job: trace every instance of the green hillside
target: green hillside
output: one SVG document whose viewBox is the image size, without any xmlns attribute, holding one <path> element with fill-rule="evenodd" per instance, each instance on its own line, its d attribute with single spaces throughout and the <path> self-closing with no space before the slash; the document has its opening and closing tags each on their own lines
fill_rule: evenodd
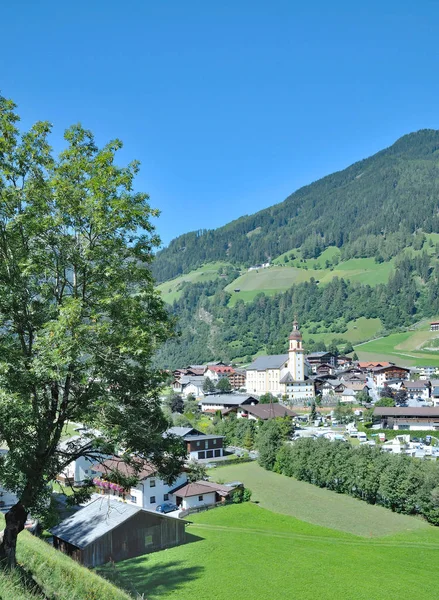
<svg viewBox="0 0 439 600">
<path fill-rule="evenodd" d="M 218 600 L 226 597 L 231 600 L 304 599 L 302 600 L 353 598 L 360 600 L 382 600 L 388 597 L 400 597 L 431 596 L 439 581 L 435 565 L 439 556 L 439 535 L 434 528 L 403 531 L 403 522 L 409 523 L 410 516 L 401 522 L 401 532 L 379 538 L 354 535 L 308 523 L 289 516 L 280 515 L 253 504 L 245 504 L 220 508 L 191 516 L 192 523 L 188 528 L 190 544 L 119 563 L 109 575 L 122 587 L 132 592 L 143 593 L 148 600 L 189 600 L 201 596 L 207 600 Z M 340 496 L 333 493 L 334 499 L 329 502 L 336 504 Z M 301 496 L 302 503 L 306 504 L 308 498 Z M 341 520 L 344 514 L 339 509 L 338 514 Z"/>
<path fill-rule="evenodd" d="M 437 210 L 437 199 L 439 195 L 439 130 L 422 130 L 402 137 L 390 147 L 341 171 L 328 176 L 298 190 L 285 200 L 253 215 L 244 216 L 216 230 L 206 230 L 187 233 L 175 239 L 165 248 L 158 253 L 153 268 L 156 279 L 160 282 L 168 280 L 182 273 L 187 273 L 208 262 L 224 261 L 249 267 L 300 248 L 301 259 L 319 259 L 325 248 L 336 247 L 340 249 L 342 259 L 372 257 L 388 260 L 404 248 L 413 244 L 413 236 L 420 228 L 427 233 L 439 232 L 439 216 Z"/>
<path fill-rule="evenodd" d="M 153 268 L 160 282 L 158 288 L 177 320 L 180 336 L 157 353 L 157 365 L 167 368 L 219 359 L 246 363 L 256 354 L 284 352 L 294 315 L 298 316 L 308 352 L 332 343 L 342 349 L 347 342 L 358 343 L 397 332 L 408 333 L 415 323 L 439 313 L 439 131 L 424 130 L 400 139 L 391 147 L 363 161 L 299 190 L 282 203 L 251 216 L 246 216 L 214 231 L 195 232 L 179 237 L 157 255 Z M 399 337 L 386 342 L 379 340 L 358 348 L 363 357 L 370 358 L 372 354 L 391 355 L 406 364 L 425 364 L 435 360 L 438 344 L 399 348 Z M 256 267 L 266 261 L 272 262 L 268 268 Z"/>
<path fill-rule="evenodd" d="M 24 531 L 18 536 L 17 551 L 17 559 L 19 566 L 16 572 L 10 573 L 0 570 L 0 600 L 130 600 L 131 596 L 91 571 L 83 567 L 45 542 Z M 3 528 L 4 521 L 2 516 L 0 520 Z"/>
</svg>

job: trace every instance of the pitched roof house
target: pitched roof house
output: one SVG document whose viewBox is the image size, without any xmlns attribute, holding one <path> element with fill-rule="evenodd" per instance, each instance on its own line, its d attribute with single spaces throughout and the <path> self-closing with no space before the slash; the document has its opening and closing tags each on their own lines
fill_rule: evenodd
<svg viewBox="0 0 439 600">
<path fill-rule="evenodd" d="M 92 501 L 73 515 L 51 529 L 54 547 L 60 550 L 78 562 L 88 567 L 94 567 L 112 561 L 119 561 L 177 545 L 185 542 L 185 529 L 186 521 L 143 509 L 108 498 L 99 498 Z"/>
</svg>

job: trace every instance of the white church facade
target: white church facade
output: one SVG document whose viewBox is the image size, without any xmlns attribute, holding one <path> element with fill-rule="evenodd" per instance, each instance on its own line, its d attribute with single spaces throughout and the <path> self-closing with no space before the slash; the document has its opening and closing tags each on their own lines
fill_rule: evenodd
<svg viewBox="0 0 439 600">
<path fill-rule="evenodd" d="M 293 330 L 289 337 L 289 347 L 288 354 L 265 356 L 258 357 L 246 370 L 246 389 L 248 393 L 254 393 L 259 395 L 270 393 L 276 396 L 284 396 L 292 400 L 308 400 L 315 397 L 314 383 L 307 377 L 304 353 L 301 333 L 298 328 L 297 319 L 293 324 Z"/>
</svg>

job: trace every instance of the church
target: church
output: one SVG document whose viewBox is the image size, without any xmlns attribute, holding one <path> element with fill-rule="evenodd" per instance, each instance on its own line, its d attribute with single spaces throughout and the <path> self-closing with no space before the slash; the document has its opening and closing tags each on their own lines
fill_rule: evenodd
<svg viewBox="0 0 439 600">
<path fill-rule="evenodd" d="M 302 337 L 298 327 L 298 323 L 295 318 L 292 331 L 289 337 L 289 347 L 288 354 L 265 356 L 258 357 L 246 370 L 246 392 L 261 395 L 269 392 L 275 396 L 285 396 L 291 400 L 308 400 L 315 397 L 314 384 L 307 376 Z"/>
</svg>

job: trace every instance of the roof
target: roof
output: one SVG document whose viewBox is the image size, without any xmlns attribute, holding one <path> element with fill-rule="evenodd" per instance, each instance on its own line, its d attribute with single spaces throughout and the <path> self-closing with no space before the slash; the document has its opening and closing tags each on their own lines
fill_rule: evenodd
<svg viewBox="0 0 439 600">
<path fill-rule="evenodd" d="M 378 362 L 376 361 L 359 361 L 358 364 L 359 367 L 362 368 L 385 367 L 392 366 L 395 364 L 387 361 Z"/>
<path fill-rule="evenodd" d="M 188 435 L 199 435 L 202 433 L 201 432 L 194 428 L 190 427 L 182 427 L 176 426 L 168 429 L 166 433 L 169 434 L 181 437 L 184 437 Z"/>
<path fill-rule="evenodd" d="M 108 459 L 102 462 L 93 465 L 93 470 L 105 474 L 115 471 L 119 472 L 123 475 L 129 477 L 135 475 L 141 480 L 146 478 L 156 473 L 157 470 L 155 466 L 148 462 L 137 459 L 133 462 L 137 463 L 139 470 L 137 471 L 132 465 L 128 464 L 122 459 L 118 457 L 113 457 L 112 459 Z"/>
<path fill-rule="evenodd" d="M 279 383 L 283 384 L 284 383 L 292 383 L 295 381 L 291 373 L 289 372 L 288 372 L 281 378 Z"/>
<path fill-rule="evenodd" d="M 435 325 L 439 324 L 439 321 L 434 321 L 429 323 L 431 324 L 429 325 Z"/>
<path fill-rule="evenodd" d="M 202 386 L 204 382 L 204 376 L 202 375 L 183 375 L 179 380 L 182 385 L 190 385 L 188 384 L 200 385 Z"/>
<path fill-rule="evenodd" d="M 59 525 L 50 530 L 53 535 L 81 549 L 87 546 L 116 527 L 123 523 L 142 510 L 140 507 L 135 506 L 111 499 L 108 496 L 94 500 L 70 517 L 61 522 Z"/>
<path fill-rule="evenodd" d="M 233 487 L 206 481 L 195 481 L 197 482 L 187 483 L 183 484 L 175 488 L 168 493 L 172 494 L 176 494 L 180 497 L 189 497 L 201 495 L 209 493 L 216 492 L 222 495 L 228 495 L 232 491 Z"/>
<path fill-rule="evenodd" d="M 236 394 L 216 394 L 205 396 L 203 400 L 199 404 L 212 404 L 216 405 L 221 404 L 233 406 L 238 406 L 250 400 L 258 404 L 259 400 L 254 397 L 250 395 Z"/>
<path fill-rule="evenodd" d="M 210 371 L 218 373 L 233 373 L 234 369 L 233 368 L 229 366 L 215 365 L 210 365 L 208 368 Z"/>
<path fill-rule="evenodd" d="M 430 417 L 439 418 L 439 407 L 374 407 L 374 415 L 379 416 L 409 417 Z"/>
<path fill-rule="evenodd" d="M 405 388 L 411 388 L 416 389 L 424 387 L 424 388 L 429 386 L 429 382 L 421 380 L 417 380 L 419 381 L 405 381 L 403 385 L 404 385 Z"/>
<path fill-rule="evenodd" d="M 408 373 L 410 372 L 410 369 L 404 368 L 391 363 L 392 364 L 373 367 L 371 367 L 371 370 L 375 373 L 388 370 L 400 370 L 404 371 Z"/>
<path fill-rule="evenodd" d="M 355 397 L 355 393 L 353 389 L 349 388 L 346 388 L 343 392 L 342 396 L 350 396 Z"/>
<path fill-rule="evenodd" d="M 213 434 L 201 434 L 199 435 L 188 435 L 184 437 L 184 440 L 188 442 L 193 441 L 205 440 L 218 439 L 223 439 L 225 436 Z"/>
<path fill-rule="evenodd" d="M 271 403 L 267 404 L 249 405 L 239 407 L 251 414 L 263 420 L 267 420 L 274 417 L 285 417 L 283 416 L 294 417 L 298 415 L 287 407 L 278 403 Z"/>
<path fill-rule="evenodd" d="M 356 391 L 363 391 L 365 387 L 369 389 L 369 385 L 365 382 L 350 382 L 349 380 L 345 382 L 346 387 L 349 389 Z"/>
<path fill-rule="evenodd" d="M 261 356 L 256 359 L 247 369 L 247 371 L 252 370 L 257 370 L 278 369 L 282 367 L 288 360 L 289 356 L 288 354 L 282 354 L 280 355 L 275 355 Z"/>
<path fill-rule="evenodd" d="M 321 351 L 316 351 L 318 352 L 313 352 L 307 355 L 307 358 L 321 358 L 321 357 L 329 355 L 329 356 L 333 356 L 334 355 L 329 352 Z"/>
</svg>

